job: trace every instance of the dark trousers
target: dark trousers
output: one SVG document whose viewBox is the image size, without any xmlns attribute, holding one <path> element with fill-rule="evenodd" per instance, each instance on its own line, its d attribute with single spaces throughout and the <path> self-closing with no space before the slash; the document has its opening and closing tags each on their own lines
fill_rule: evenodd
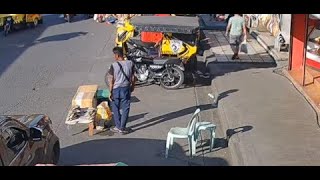
<svg viewBox="0 0 320 180">
<path fill-rule="evenodd" d="M 116 127 L 121 130 L 125 130 L 123 129 L 126 128 L 126 124 L 128 120 L 130 108 L 130 104 L 131 94 L 130 87 L 118 87 L 120 88 L 113 89 L 112 93 L 113 99 L 112 103 L 111 103 L 113 115 L 113 119 L 114 119 Z"/>
</svg>

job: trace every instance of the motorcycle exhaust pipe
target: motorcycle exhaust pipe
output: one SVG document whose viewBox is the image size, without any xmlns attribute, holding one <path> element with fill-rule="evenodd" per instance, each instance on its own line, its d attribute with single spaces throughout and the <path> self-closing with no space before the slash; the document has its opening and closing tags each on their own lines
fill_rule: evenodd
<svg viewBox="0 0 320 180">
<path fill-rule="evenodd" d="M 164 73 L 156 73 L 155 76 L 157 78 L 161 78 L 163 74 Z"/>
</svg>

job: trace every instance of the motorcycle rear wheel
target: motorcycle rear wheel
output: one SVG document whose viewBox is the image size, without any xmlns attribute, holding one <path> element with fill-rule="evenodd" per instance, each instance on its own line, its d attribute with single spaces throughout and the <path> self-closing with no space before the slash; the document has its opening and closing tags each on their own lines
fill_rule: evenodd
<svg viewBox="0 0 320 180">
<path fill-rule="evenodd" d="M 160 86 L 166 89 L 170 90 L 177 89 L 183 84 L 184 80 L 184 72 L 180 69 L 177 67 L 172 67 L 165 70 L 164 71 L 162 76 L 159 81 L 160 81 Z"/>
</svg>

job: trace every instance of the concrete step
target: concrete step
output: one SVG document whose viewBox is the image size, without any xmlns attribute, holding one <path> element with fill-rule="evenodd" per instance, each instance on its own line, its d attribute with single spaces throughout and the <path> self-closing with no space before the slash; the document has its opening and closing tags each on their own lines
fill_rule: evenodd
<svg viewBox="0 0 320 180">
<path fill-rule="evenodd" d="M 284 53 L 278 52 L 275 48 L 274 50 L 273 46 L 274 45 L 270 46 L 270 42 L 265 42 L 268 40 L 266 40 L 260 36 L 257 32 L 253 30 L 250 34 L 255 38 L 258 42 L 270 55 L 271 56 L 272 56 L 275 61 L 284 61 L 288 60 L 289 54 L 290 53 Z M 274 44 L 273 42 L 272 44 Z"/>
<path fill-rule="evenodd" d="M 312 80 L 312 81 L 319 89 L 320 91 L 320 72 L 311 68 L 307 67 L 306 68 L 306 76 L 308 76 L 308 78 Z"/>
<path fill-rule="evenodd" d="M 304 87 L 304 88 L 309 97 L 310 97 L 317 107 L 320 108 L 320 87 L 318 85 L 314 84 L 310 84 Z"/>
<path fill-rule="evenodd" d="M 301 86 L 303 83 L 303 69 L 298 69 L 300 70 L 293 70 L 289 71 L 289 73 Z M 305 84 L 307 85 L 314 84 L 314 80 L 313 77 L 306 73 L 305 80 Z"/>
</svg>

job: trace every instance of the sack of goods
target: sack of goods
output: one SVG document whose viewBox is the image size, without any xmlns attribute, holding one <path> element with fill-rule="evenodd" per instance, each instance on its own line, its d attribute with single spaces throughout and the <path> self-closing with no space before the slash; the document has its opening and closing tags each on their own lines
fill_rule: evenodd
<svg viewBox="0 0 320 180">
<path fill-rule="evenodd" d="M 96 120 L 98 121 L 103 120 L 108 121 L 112 119 L 112 113 L 107 101 L 104 101 L 97 106 Z"/>
<path fill-rule="evenodd" d="M 259 18 L 257 30 L 261 32 L 265 32 L 268 31 L 267 28 L 269 22 L 270 22 L 272 15 L 270 14 L 263 14 L 259 16 Z"/>
</svg>

